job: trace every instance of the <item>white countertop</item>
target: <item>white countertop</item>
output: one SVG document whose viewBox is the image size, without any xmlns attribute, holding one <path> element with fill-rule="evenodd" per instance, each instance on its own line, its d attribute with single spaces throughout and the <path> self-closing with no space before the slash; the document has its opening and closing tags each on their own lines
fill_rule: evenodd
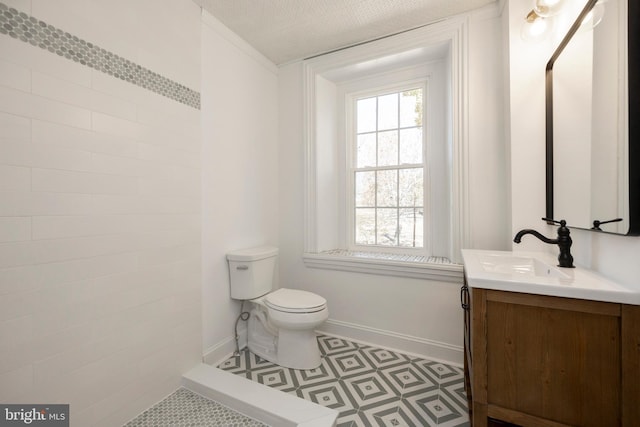
<svg viewBox="0 0 640 427">
<path fill-rule="evenodd" d="M 538 252 L 521 252 L 463 249 L 464 269 L 469 287 L 535 294 L 540 295 L 564 297 L 598 301 L 640 305 L 640 289 L 622 285 L 608 279 L 590 270 L 579 267 L 573 268 L 565 268 L 557 267 L 557 258 L 550 254 Z"/>
</svg>

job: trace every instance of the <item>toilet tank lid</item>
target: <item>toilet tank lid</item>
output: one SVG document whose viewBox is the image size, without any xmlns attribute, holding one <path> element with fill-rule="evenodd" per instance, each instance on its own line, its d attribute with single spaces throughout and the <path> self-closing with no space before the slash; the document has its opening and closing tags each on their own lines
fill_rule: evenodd
<svg viewBox="0 0 640 427">
<path fill-rule="evenodd" d="M 256 247 L 238 250 L 227 253 L 227 259 L 230 261 L 255 261 L 279 255 L 278 254 L 278 248 L 270 246 L 259 246 L 261 247 Z"/>
</svg>

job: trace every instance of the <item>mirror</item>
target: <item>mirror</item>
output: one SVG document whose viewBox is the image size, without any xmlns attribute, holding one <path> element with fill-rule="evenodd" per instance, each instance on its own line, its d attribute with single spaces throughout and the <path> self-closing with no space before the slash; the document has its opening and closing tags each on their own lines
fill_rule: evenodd
<svg viewBox="0 0 640 427">
<path fill-rule="evenodd" d="M 570 227 L 620 234 L 640 235 L 640 168 L 638 80 L 640 45 L 638 40 L 640 3 L 635 0 L 589 0 L 547 64 L 546 71 L 546 218 L 565 219 Z"/>
</svg>

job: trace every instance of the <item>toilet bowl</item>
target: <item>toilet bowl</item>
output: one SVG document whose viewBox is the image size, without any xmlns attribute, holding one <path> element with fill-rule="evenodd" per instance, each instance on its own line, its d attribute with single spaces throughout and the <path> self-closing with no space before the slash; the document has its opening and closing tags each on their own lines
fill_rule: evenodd
<svg viewBox="0 0 640 427">
<path fill-rule="evenodd" d="M 317 368 L 321 362 L 321 356 L 314 329 L 328 319 L 328 310 L 326 300 L 322 297 L 311 292 L 294 289 L 280 288 L 272 291 L 277 249 L 272 247 L 261 247 L 238 251 L 227 254 L 230 272 L 231 297 L 253 303 L 248 322 L 247 346 L 251 352 L 264 359 L 283 367 L 306 370 Z"/>
<path fill-rule="evenodd" d="M 264 296 L 252 301 L 257 306 L 252 312 L 253 321 L 249 325 L 249 337 L 248 344 L 249 350 L 265 359 L 282 366 L 295 369 L 313 369 L 319 366 L 321 362 L 321 357 L 316 338 L 315 329 L 328 319 L 328 310 L 325 299 L 313 293 L 299 290 L 281 288 Z M 271 337 L 273 345 L 265 347 L 264 343 L 268 341 Z M 255 323 L 260 321 L 261 325 Z"/>
</svg>

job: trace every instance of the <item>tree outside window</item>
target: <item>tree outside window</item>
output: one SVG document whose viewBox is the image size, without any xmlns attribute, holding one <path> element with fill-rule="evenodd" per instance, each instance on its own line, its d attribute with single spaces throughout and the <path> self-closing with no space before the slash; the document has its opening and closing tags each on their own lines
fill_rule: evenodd
<svg viewBox="0 0 640 427">
<path fill-rule="evenodd" d="M 353 177 L 354 189 L 354 241 L 356 245 L 366 245 L 409 248 L 424 248 L 424 208 L 425 170 L 423 130 L 423 88 L 413 88 L 408 90 L 387 93 L 355 99 L 356 109 Z"/>
</svg>

